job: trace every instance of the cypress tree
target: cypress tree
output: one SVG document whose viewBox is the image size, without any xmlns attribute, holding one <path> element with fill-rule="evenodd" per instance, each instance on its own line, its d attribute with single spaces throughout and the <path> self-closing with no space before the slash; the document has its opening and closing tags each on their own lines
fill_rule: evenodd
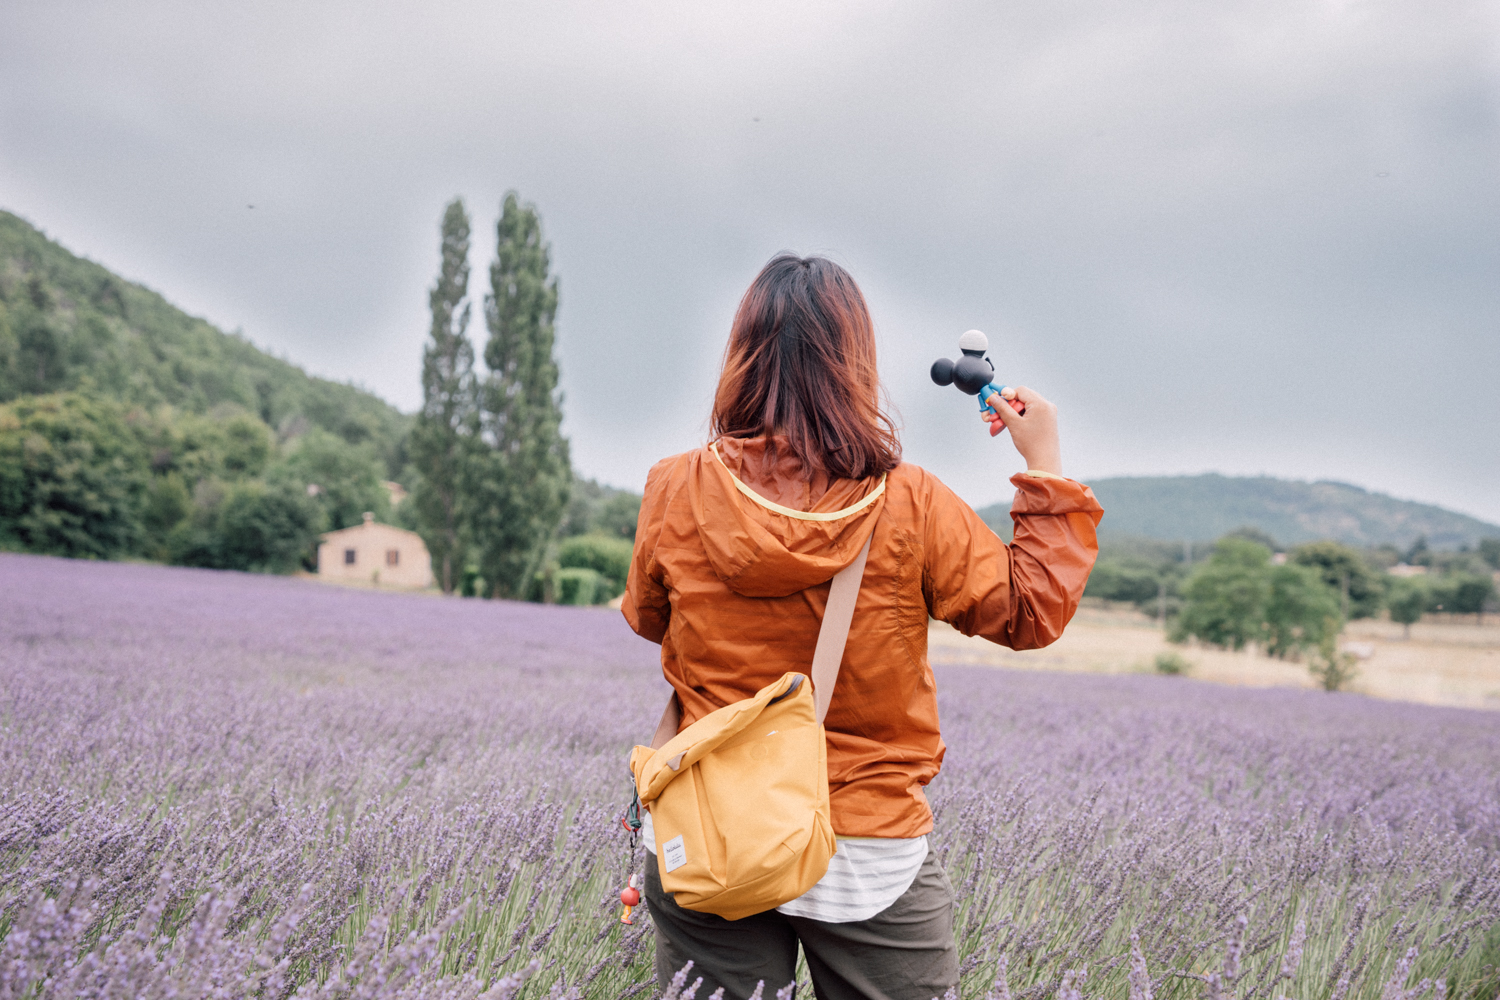
<svg viewBox="0 0 1500 1000">
<path fill-rule="evenodd" d="M 491 288 L 484 305 L 489 336 L 483 356 L 488 371 L 479 394 L 484 460 L 471 467 L 474 475 L 467 493 L 472 503 L 471 521 L 481 572 L 491 597 L 525 597 L 532 578 L 564 515 L 572 486 L 568 442 L 559 432 L 562 415 L 554 348 L 554 321 L 558 299 L 557 280 L 549 277 L 550 247 L 544 242 L 535 205 L 521 203 L 515 191 L 506 194 L 497 228 L 497 256 L 490 270 Z"/>
<path fill-rule="evenodd" d="M 468 299 L 470 232 L 470 220 L 461 198 L 455 198 L 446 208 L 442 221 L 441 264 L 436 282 L 430 291 L 431 338 L 424 350 L 422 375 L 423 404 L 410 436 L 409 451 L 421 478 L 413 492 L 421 533 L 433 559 L 435 573 L 445 594 L 453 593 L 456 573 L 464 560 L 463 517 L 463 490 L 468 478 L 467 464 L 473 459 L 477 428 L 477 410 L 474 350 L 466 332 L 471 313 Z"/>
</svg>

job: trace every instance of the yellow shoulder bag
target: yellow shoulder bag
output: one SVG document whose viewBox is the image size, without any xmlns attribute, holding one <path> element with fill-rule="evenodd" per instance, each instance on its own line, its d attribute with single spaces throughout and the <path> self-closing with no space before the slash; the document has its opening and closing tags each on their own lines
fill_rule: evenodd
<svg viewBox="0 0 1500 1000">
<path fill-rule="evenodd" d="M 836 848 L 830 817 L 824 720 L 839 670 L 870 546 L 868 539 L 855 560 L 834 576 L 813 659 L 811 691 L 802 674 L 790 671 L 749 698 L 716 710 L 678 733 L 678 699 L 670 699 L 651 747 L 636 745 L 629 760 L 640 801 L 651 812 L 660 882 L 682 908 L 737 919 L 774 908 L 800 896 L 821 879 Z"/>
</svg>

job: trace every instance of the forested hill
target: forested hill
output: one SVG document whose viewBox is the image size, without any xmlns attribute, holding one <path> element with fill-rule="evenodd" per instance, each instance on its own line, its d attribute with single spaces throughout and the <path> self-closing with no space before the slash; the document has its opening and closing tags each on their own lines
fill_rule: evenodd
<svg viewBox="0 0 1500 1000">
<path fill-rule="evenodd" d="M 1199 541 L 1211 540 L 1247 525 L 1262 530 L 1284 546 L 1330 538 L 1355 546 L 1393 545 L 1403 550 L 1423 535 L 1433 548 L 1453 548 L 1500 536 L 1500 527 L 1437 506 L 1401 500 L 1344 483 L 1291 481 L 1267 477 L 1235 477 L 1209 474 L 1171 477 L 1124 477 L 1089 481 L 1106 512 L 1100 533 L 1104 535 Z M 1003 534 L 1009 535 L 1009 502 L 1004 502 L 979 510 L 980 516 Z"/>
<path fill-rule="evenodd" d="M 117 276 L 101 265 L 74 255 L 18 216 L 0 209 L 0 404 L 21 396 L 83 388 L 129 405 L 153 409 L 165 404 L 190 413 L 206 413 L 229 406 L 251 412 L 284 439 L 312 426 L 322 428 L 353 444 L 369 441 L 383 458 L 392 477 L 402 466 L 401 448 L 409 419 L 374 395 L 355 387 L 309 376 L 303 370 L 174 307 L 159 294 Z"/>
</svg>

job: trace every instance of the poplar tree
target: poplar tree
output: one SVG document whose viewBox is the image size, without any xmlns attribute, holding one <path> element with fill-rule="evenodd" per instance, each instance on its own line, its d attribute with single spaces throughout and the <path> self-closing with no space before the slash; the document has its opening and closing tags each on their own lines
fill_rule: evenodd
<svg viewBox="0 0 1500 1000">
<path fill-rule="evenodd" d="M 558 299 L 557 279 L 549 277 L 550 248 L 544 241 L 535 205 L 521 203 L 515 191 L 506 194 L 497 228 L 497 253 L 490 270 L 491 290 L 484 302 L 488 339 L 483 355 L 488 372 L 479 393 L 484 458 L 470 467 L 475 475 L 466 494 L 472 503 L 471 523 L 482 577 L 491 597 L 525 597 L 532 578 L 563 517 L 572 487 L 568 441 L 559 433 L 562 415 L 554 348 L 554 322 Z"/>
<path fill-rule="evenodd" d="M 428 546 L 443 593 L 451 594 L 464 558 L 463 492 L 469 477 L 468 464 L 473 460 L 478 418 L 473 346 L 466 333 L 470 318 L 469 281 L 470 220 L 461 198 L 455 198 L 446 208 L 442 222 L 440 271 L 430 293 L 431 337 L 424 350 L 422 374 L 423 404 L 410 437 L 409 450 L 421 478 L 413 492 L 422 537 Z"/>
</svg>

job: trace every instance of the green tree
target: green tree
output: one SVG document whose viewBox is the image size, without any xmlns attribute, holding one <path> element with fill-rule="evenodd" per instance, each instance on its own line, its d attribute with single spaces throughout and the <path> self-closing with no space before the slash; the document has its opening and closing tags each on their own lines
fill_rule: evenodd
<svg viewBox="0 0 1500 1000">
<path fill-rule="evenodd" d="M 1238 649 L 1264 638 L 1267 606 L 1271 596 L 1270 549 L 1258 543 L 1237 537 L 1225 537 L 1218 542 L 1209 560 L 1198 568 L 1188 580 L 1184 588 L 1185 604 L 1172 632 L 1172 640 L 1181 642 L 1192 636 L 1216 646 Z"/>
<path fill-rule="evenodd" d="M 39 302 L 43 305 L 19 309 L 13 324 L 15 342 L 11 383 L 21 394 L 43 394 L 63 388 L 67 381 L 67 362 L 60 334 L 46 310 L 48 301 L 34 276 L 31 285 L 33 303 Z"/>
<path fill-rule="evenodd" d="M 1317 568 L 1310 566 L 1287 564 L 1270 569 L 1270 594 L 1265 608 L 1266 638 L 1266 653 L 1280 658 L 1297 657 L 1306 651 L 1323 647 L 1327 638 L 1337 636 L 1342 626 L 1338 595 L 1321 578 Z"/>
<path fill-rule="evenodd" d="M 218 463 L 224 474 L 232 478 L 261 476 L 275 452 L 275 442 L 269 428 L 257 418 L 246 412 L 234 412 L 225 419 L 215 422 L 216 439 L 213 444 L 218 456 Z"/>
<path fill-rule="evenodd" d="M 604 534 L 634 542 L 639 514 L 643 499 L 641 495 L 624 491 L 615 493 L 603 502 L 595 518 L 595 530 Z"/>
<path fill-rule="evenodd" d="M 169 472 L 165 474 L 151 476 L 141 511 L 140 522 L 143 536 L 141 552 L 148 558 L 160 561 L 171 559 L 171 539 L 173 531 L 189 517 L 193 510 L 191 495 L 180 474 Z"/>
<path fill-rule="evenodd" d="M 194 492 L 192 516 L 173 531 L 170 541 L 172 561 L 184 565 L 269 573 L 290 573 L 306 560 L 324 526 L 324 513 L 316 500 L 290 480 L 268 484 L 254 479 L 227 486 L 219 480 L 205 479 Z"/>
<path fill-rule="evenodd" d="M 1403 625 L 1403 638 L 1410 639 L 1410 626 L 1420 620 L 1429 603 L 1429 596 L 1427 586 L 1419 578 L 1397 578 L 1391 582 L 1386 601 L 1391 621 Z"/>
<path fill-rule="evenodd" d="M 222 562 L 219 529 L 219 515 L 229 488 L 219 479 L 206 478 L 198 481 L 192 491 L 188 517 L 180 521 L 169 533 L 167 542 L 168 558 L 172 564 L 209 568 L 221 568 Z"/>
<path fill-rule="evenodd" d="M 1325 584 L 1340 596 L 1339 610 L 1342 617 L 1350 620 L 1375 616 L 1379 612 L 1384 592 L 1383 577 L 1371 568 L 1358 551 L 1334 541 L 1319 541 L 1295 547 L 1291 552 L 1290 563 L 1313 568 Z"/>
<path fill-rule="evenodd" d="M 549 277 L 550 255 L 534 205 L 522 205 L 514 191 L 505 196 L 497 231 L 497 256 L 490 270 L 491 291 L 485 298 L 485 317 L 489 335 L 483 356 L 488 372 L 480 391 L 481 431 L 485 447 L 480 460 L 470 463 L 464 494 L 471 504 L 468 519 L 478 554 L 479 571 L 493 597 L 522 597 L 568 504 L 571 480 L 568 441 L 560 434 L 561 400 L 557 392 L 558 370 L 553 356 L 557 282 Z"/>
<path fill-rule="evenodd" d="M 421 479 L 414 484 L 412 501 L 421 534 L 428 547 L 443 593 L 452 594 L 456 582 L 455 573 L 463 564 L 461 492 L 467 464 L 474 458 L 477 427 L 477 410 L 473 347 L 466 334 L 471 309 L 467 300 L 469 279 L 470 221 L 462 200 L 456 198 L 446 208 L 442 223 L 440 272 L 429 296 L 431 339 L 424 350 L 422 374 L 423 403 L 408 441 L 408 451 Z"/>
<path fill-rule="evenodd" d="M 1425 591 L 1427 598 L 1426 612 L 1453 612 L 1456 599 L 1457 577 L 1446 576 L 1434 577 L 1430 574 L 1427 578 Z"/>
<path fill-rule="evenodd" d="M 1486 538 L 1480 540 L 1478 544 L 1478 554 L 1492 570 L 1500 571 L 1500 538 Z"/>
<path fill-rule="evenodd" d="M 1143 608 L 1148 607 L 1158 599 L 1162 577 L 1156 568 L 1134 560 L 1120 559 L 1110 559 L 1097 562 L 1088 579 L 1085 592 L 1086 596 L 1098 597 L 1107 600 L 1135 603 Z"/>
<path fill-rule="evenodd" d="M 272 573 L 292 573 L 316 543 L 324 523 L 321 509 L 305 492 L 288 483 L 267 485 L 251 480 L 234 488 L 225 499 L 218 516 L 219 566 L 223 568 Z"/>
<path fill-rule="evenodd" d="M 1283 551 L 1281 546 L 1274 537 L 1264 530 L 1256 526 L 1246 524 L 1228 533 L 1222 537 L 1242 539 L 1262 545 L 1272 552 Z"/>
<path fill-rule="evenodd" d="M 72 392 L 38 396 L 27 396 L 0 407 L 0 543 L 29 551 L 73 557 L 114 558 L 134 553 L 141 538 L 139 514 L 148 479 L 148 459 L 137 427 L 139 416 L 108 400 Z"/>
<path fill-rule="evenodd" d="M 175 473 L 190 485 L 206 478 L 233 480 L 257 477 L 264 473 L 276 451 L 275 438 L 269 427 L 252 414 L 232 404 L 226 404 L 205 415 L 182 412 L 170 407 L 161 407 L 142 425 L 149 450 L 152 473 L 159 475 Z"/>
<path fill-rule="evenodd" d="M 1493 578 L 1486 575 L 1465 575 L 1455 577 L 1451 610 L 1457 613 L 1472 613 L 1478 616 L 1479 623 L 1483 624 L 1483 614 L 1486 604 L 1496 594 Z"/>
<path fill-rule="evenodd" d="M 558 533 L 564 537 L 598 533 L 625 538 L 633 542 L 642 499 L 641 494 L 602 485 L 593 479 L 575 479 L 572 484 L 567 509 Z"/>
<path fill-rule="evenodd" d="M 296 440 L 279 463 L 267 472 L 266 482 L 301 490 L 323 510 L 328 531 L 361 524 L 363 512 L 373 512 L 378 520 L 387 521 L 390 515 L 390 494 L 382 483 L 383 463 L 371 442 L 353 446 L 320 428 L 313 428 Z"/>
</svg>

